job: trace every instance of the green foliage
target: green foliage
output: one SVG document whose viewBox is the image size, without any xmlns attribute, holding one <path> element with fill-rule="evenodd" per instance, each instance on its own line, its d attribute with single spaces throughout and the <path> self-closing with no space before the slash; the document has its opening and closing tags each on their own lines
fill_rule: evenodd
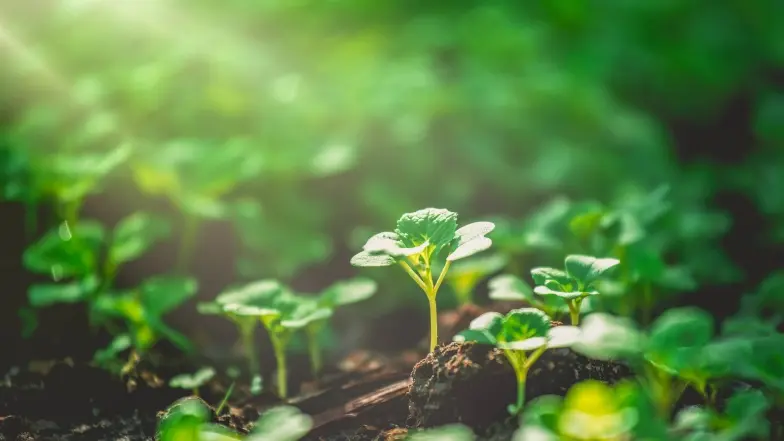
<svg viewBox="0 0 784 441">
<path fill-rule="evenodd" d="M 170 387 L 187 389 L 197 391 L 202 386 L 214 377 L 216 373 L 214 369 L 210 367 L 204 367 L 191 374 L 181 374 L 171 378 L 169 382 Z M 194 395 L 198 395 L 196 392 Z"/>
<path fill-rule="evenodd" d="M 464 425 L 460 424 L 451 424 L 433 428 L 414 431 L 409 431 L 408 437 L 404 438 L 408 441 L 472 441 L 476 439 L 476 437 L 471 429 Z"/>
<path fill-rule="evenodd" d="M 438 345 L 437 330 L 437 314 L 436 297 L 453 261 L 463 259 L 490 248 L 492 241 L 485 236 L 495 228 L 492 222 L 475 222 L 457 229 L 457 214 L 444 209 L 427 208 L 411 213 L 407 213 L 399 218 L 395 232 L 383 232 L 370 237 L 363 247 L 363 251 L 351 257 L 351 265 L 359 267 L 375 267 L 399 264 L 424 292 L 428 299 L 430 314 L 430 351 Z M 442 267 L 434 283 L 434 269 L 438 266 Z M 444 261 L 440 261 L 443 249 L 448 251 Z"/>
<path fill-rule="evenodd" d="M 563 299 L 569 309 L 572 325 L 578 325 L 580 316 L 580 308 L 584 299 L 589 296 L 598 295 L 599 291 L 595 290 L 595 284 L 611 270 L 620 264 L 619 260 L 612 258 L 599 258 L 583 255 L 568 255 L 565 259 L 566 272 L 552 268 L 535 268 L 531 270 L 531 275 L 537 285 L 534 289 L 534 293 L 541 296 L 555 296 Z"/>
<path fill-rule="evenodd" d="M 446 277 L 446 282 L 452 289 L 458 300 L 459 304 L 470 304 L 474 303 L 473 294 L 475 289 L 479 283 L 487 277 L 496 273 L 503 269 L 507 263 L 507 259 L 503 255 L 493 254 L 494 255 L 482 256 L 462 260 L 453 265 Z"/>
<path fill-rule="evenodd" d="M 562 326 L 552 327 L 549 317 L 540 310 L 533 308 L 521 308 L 509 312 L 505 316 L 499 313 L 492 312 L 484 314 L 472 321 L 468 329 L 459 333 L 454 339 L 459 342 L 471 341 L 481 344 L 489 344 L 501 348 L 515 372 L 518 386 L 517 403 L 509 406 L 510 413 L 515 414 L 519 413 L 523 410 L 525 395 L 526 376 L 531 367 L 546 349 L 553 348 L 568 347 L 578 340 L 579 334 L 579 329 L 571 326 Z"/>
</svg>

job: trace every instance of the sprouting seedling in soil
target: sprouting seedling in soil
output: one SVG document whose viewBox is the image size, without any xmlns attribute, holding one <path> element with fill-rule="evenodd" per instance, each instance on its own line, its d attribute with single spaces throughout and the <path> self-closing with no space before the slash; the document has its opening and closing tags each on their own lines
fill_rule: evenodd
<svg viewBox="0 0 784 441">
<path fill-rule="evenodd" d="M 489 292 L 489 299 L 497 301 L 517 301 L 526 303 L 543 311 L 553 320 L 558 321 L 562 315 L 568 313 L 568 308 L 564 302 L 555 296 L 539 296 L 535 295 L 532 287 L 523 280 L 518 277 L 511 274 L 503 274 L 491 279 L 488 284 Z"/>
<path fill-rule="evenodd" d="M 560 297 L 566 304 L 569 310 L 572 325 L 579 325 L 580 308 L 583 301 L 586 297 L 600 294 L 593 284 L 615 267 L 620 264 L 619 260 L 612 258 L 599 258 L 582 255 L 570 255 L 565 258 L 565 271 L 557 269 L 541 267 L 532 269 L 531 273 L 536 284 L 534 293 L 543 296 L 550 295 Z"/>
<path fill-rule="evenodd" d="M 248 373 L 251 378 L 257 378 L 260 369 L 256 352 L 254 340 L 255 329 L 258 324 L 258 316 L 252 315 L 240 314 L 236 312 L 236 305 L 251 304 L 258 302 L 265 302 L 267 298 L 275 296 L 283 287 L 277 280 L 265 279 L 239 287 L 227 289 L 218 295 L 213 302 L 197 304 L 197 310 L 203 314 L 215 314 L 224 316 L 236 325 L 248 363 Z"/>
<path fill-rule="evenodd" d="M 371 237 L 363 247 L 363 251 L 352 257 L 351 264 L 358 267 L 377 267 L 398 264 L 411 277 L 427 296 L 430 313 L 430 352 L 438 345 L 436 296 L 452 263 L 490 248 L 492 241 L 484 236 L 493 230 L 494 224 L 490 222 L 476 222 L 457 229 L 457 214 L 444 209 L 427 208 L 411 213 L 406 213 L 397 222 L 397 226 L 395 232 L 382 232 Z M 440 273 L 434 280 L 433 269 L 445 250 L 447 254 Z"/>
<path fill-rule="evenodd" d="M 498 254 L 491 254 L 493 255 L 475 257 L 463 260 L 453 265 L 449 273 L 446 277 L 446 281 L 456 295 L 459 304 L 465 305 L 474 303 L 473 293 L 479 283 L 487 277 L 502 270 L 507 263 L 508 259 L 502 255 Z"/>
<path fill-rule="evenodd" d="M 461 332 L 453 339 L 458 342 L 464 342 L 471 341 L 476 343 L 493 345 L 502 350 L 515 372 L 518 387 L 516 404 L 508 406 L 510 413 L 517 414 L 522 411 L 525 399 L 525 391 L 527 374 L 531 367 L 548 348 L 568 347 L 577 341 L 580 333 L 579 328 L 571 326 L 557 326 L 553 327 L 549 318 L 545 313 L 535 308 L 522 308 L 510 311 L 506 316 L 496 312 L 485 313 L 471 322 L 469 329 Z"/>
<path fill-rule="evenodd" d="M 267 279 L 254 282 L 238 289 L 221 294 L 214 304 L 201 306 L 202 312 L 219 312 L 237 323 L 245 341 L 247 351 L 253 352 L 252 335 L 255 324 L 259 319 L 267 331 L 272 344 L 277 364 L 277 379 L 278 395 L 282 398 L 287 397 L 287 366 L 286 349 L 294 331 L 298 330 L 313 320 L 329 317 L 330 311 L 320 307 L 304 320 L 291 316 L 302 302 L 280 283 L 274 280 Z M 252 357 L 251 375 L 257 371 L 254 353 Z"/>
<path fill-rule="evenodd" d="M 191 390 L 194 396 L 199 396 L 198 389 L 201 387 L 214 377 L 216 373 L 214 369 L 210 367 L 204 367 L 191 374 L 181 374 L 171 378 L 169 382 L 169 387 Z"/>
<path fill-rule="evenodd" d="M 365 278 L 355 278 L 334 283 L 317 296 L 297 296 L 298 303 L 285 322 L 287 327 L 292 328 L 300 327 L 304 330 L 307 341 L 308 351 L 311 363 L 311 371 L 313 378 L 318 379 L 323 367 L 321 348 L 319 346 L 319 337 L 335 309 L 342 306 L 362 301 L 369 298 L 376 292 L 377 284 L 372 280 Z"/>
</svg>

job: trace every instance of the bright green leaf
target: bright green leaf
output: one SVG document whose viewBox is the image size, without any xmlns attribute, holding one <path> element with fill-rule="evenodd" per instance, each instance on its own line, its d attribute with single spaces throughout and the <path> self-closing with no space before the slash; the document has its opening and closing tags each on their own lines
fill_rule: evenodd
<svg viewBox="0 0 784 441">
<path fill-rule="evenodd" d="M 125 218 L 115 227 L 112 238 L 109 250 L 109 258 L 113 263 L 118 264 L 133 260 L 141 256 L 145 252 L 157 241 L 167 236 L 170 232 L 170 225 L 165 219 L 155 217 L 146 213 L 135 213 Z"/>
<path fill-rule="evenodd" d="M 279 406 L 264 412 L 245 441 L 266 441 L 270 440 L 281 441 L 296 441 L 305 436 L 310 430 L 313 424 L 312 418 L 293 406 Z"/>
<path fill-rule="evenodd" d="M 68 283 L 60 284 L 32 285 L 29 290 L 28 296 L 31 306 L 36 307 L 44 307 L 59 303 L 76 303 L 88 300 L 98 287 L 99 281 L 96 277 L 91 276 L 82 280 Z"/>
<path fill-rule="evenodd" d="M 610 270 L 620 264 L 619 260 L 612 258 L 596 258 L 591 256 L 581 255 L 568 255 L 565 260 L 565 266 L 567 274 L 571 277 L 587 285 L 601 277 Z"/>
<path fill-rule="evenodd" d="M 415 248 L 427 242 L 436 248 L 436 254 L 442 249 L 449 246 L 455 237 L 457 226 L 457 214 L 444 209 L 427 208 L 414 212 L 405 214 L 398 220 L 395 233 L 399 235 L 401 243 L 407 248 Z"/>
<path fill-rule="evenodd" d="M 171 311 L 196 294 L 198 285 L 196 280 L 189 277 L 167 276 L 159 276 L 146 280 L 140 287 L 142 301 L 146 310 L 154 316 L 161 316 Z"/>
</svg>

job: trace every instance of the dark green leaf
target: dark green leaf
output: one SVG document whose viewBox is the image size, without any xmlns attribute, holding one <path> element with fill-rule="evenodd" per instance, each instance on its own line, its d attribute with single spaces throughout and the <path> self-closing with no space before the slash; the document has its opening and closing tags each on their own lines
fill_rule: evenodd
<svg viewBox="0 0 784 441">
<path fill-rule="evenodd" d="M 501 332 L 498 336 L 498 340 L 505 343 L 519 342 L 536 337 L 540 337 L 545 338 L 551 326 L 550 318 L 545 313 L 538 309 L 534 308 L 519 308 L 511 311 L 505 315 L 503 319 Z"/>
<path fill-rule="evenodd" d="M 564 271 L 552 268 L 542 267 L 531 269 L 531 274 L 534 280 L 537 285 L 544 285 L 549 280 L 554 280 L 560 284 L 565 285 L 571 283 L 571 279 L 569 277 Z"/>
<path fill-rule="evenodd" d="M 146 213 L 135 213 L 125 218 L 115 227 L 109 251 L 109 259 L 116 264 L 127 262 L 136 259 L 146 252 L 155 242 L 167 236 L 170 231 L 170 224 L 164 219 L 155 217 Z"/>
<path fill-rule="evenodd" d="M 160 276 L 146 280 L 140 287 L 142 302 L 147 312 L 154 316 L 161 316 L 169 312 L 183 303 L 195 295 L 198 287 L 197 281 L 189 277 L 165 276 Z"/>
</svg>

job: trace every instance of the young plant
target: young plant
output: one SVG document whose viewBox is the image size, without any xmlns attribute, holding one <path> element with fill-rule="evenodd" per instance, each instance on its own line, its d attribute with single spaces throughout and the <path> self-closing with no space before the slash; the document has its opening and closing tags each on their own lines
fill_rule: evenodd
<svg viewBox="0 0 784 441">
<path fill-rule="evenodd" d="M 164 315 L 173 310 L 192 297 L 196 292 L 198 286 L 196 280 L 191 278 L 170 276 L 168 277 L 161 276 L 148 279 L 135 289 L 120 293 L 103 295 L 93 303 L 92 312 L 99 322 L 110 327 L 117 318 L 124 324 L 125 329 L 115 336 L 114 346 L 129 338 L 137 353 L 144 353 L 162 338 L 166 338 L 183 351 L 190 352 L 193 348 L 189 340 L 183 335 L 166 325 L 163 319 Z"/>
<path fill-rule="evenodd" d="M 457 228 L 457 214 L 444 209 L 427 208 L 414 212 L 404 214 L 397 222 L 397 226 L 394 232 L 384 232 L 376 234 L 367 241 L 361 252 L 352 257 L 351 264 L 358 267 L 380 267 L 398 264 L 415 282 L 425 294 L 428 300 L 430 316 L 430 352 L 437 346 L 437 311 L 436 296 L 452 263 L 490 248 L 492 241 L 484 236 L 494 229 L 494 224 L 490 222 L 478 222 Z M 446 254 L 440 274 L 434 279 L 433 270 L 437 262 Z"/>
<path fill-rule="evenodd" d="M 572 325 L 578 325 L 580 317 L 580 308 L 583 301 L 587 297 L 600 294 L 593 284 L 621 262 L 617 259 L 611 258 L 599 258 L 582 255 L 570 255 L 565 258 L 565 271 L 552 268 L 541 267 L 532 269 L 531 273 L 536 284 L 534 293 L 543 296 L 555 296 L 561 298 L 566 304 L 569 310 Z"/>
<path fill-rule="evenodd" d="M 277 393 L 282 398 L 287 398 L 287 364 L 286 349 L 294 332 L 302 328 L 312 321 L 328 318 L 331 312 L 321 307 L 302 316 L 294 316 L 295 311 L 304 303 L 277 281 L 267 279 L 252 283 L 238 289 L 221 295 L 221 301 L 209 306 L 202 306 L 202 312 L 218 312 L 228 317 L 237 323 L 243 333 L 247 349 L 252 351 L 252 331 L 256 320 L 260 320 L 267 331 L 272 344 L 277 364 Z"/>
<path fill-rule="evenodd" d="M 486 313 L 472 321 L 468 329 L 455 336 L 454 340 L 460 342 L 472 341 L 477 343 L 493 345 L 502 350 L 515 372 L 517 383 L 517 400 L 515 405 L 509 405 L 510 414 L 517 414 L 522 411 L 525 400 L 525 391 L 527 374 L 531 367 L 548 348 L 568 347 L 576 341 L 580 332 L 578 328 L 571 326 L 559 326 L 553 327 L 549 318 L 545 313 L 535 308 L 522 308 L 510 311 L 506 316 L 496 312 Z"/>
<path fill-rule="evenodd" d="M 374 281 L 364 278 L 357 278 L 349 280 L 341 281 L 335 283 L 316 296 L 298 296 L 298 304 L 286 320 L 287 326 L 292 328 L 301 327 L 305 333 L 311 364 L 311 371 L 313 378 L 318 379 L 323 368 L 322 355 L 319 345 L 319 338 L 330 317 L 336 308 L 368 299 L 376 292 L 377 285 Z"/>
<path fill-rule="evenodd" d="M 194 396 L 199 396 L 199 388 L 201 387 L 214 377 L 216 373 L 214 369 L 210 367 L 204 367 L 191 374 L 181 374 L 171 378 L 169 382 L 169 387 L 191 390 Z"/>
<path fill-rule="evenodd" d="M 476 287 L 485 278 L 502 270 L 507 265 L 507 258 L 499 254 L 494 254 L 487 256 L 481 256 L 460 261 L 453 265 L 449 273 L 446 277 L 446 281 L 452 289 L 455 294 L 460 305 L 474 304 L 473 294 Z"/>
<path fill-rule="evenodd" d="M 489 299 L 497 301 L 516 301 L 523 302 L 527 304 L 543 311 L 553 320 L 559 320 L 563 315 L 568 313 L 568 307 L 563 301 L 555 296 L 538 296 L 534 295 L 533 288 L 527 283 L 518 277 L 510 274 L 502 274 L 490 280 L 488 284 L 489 292 Z"/>
</svg>

